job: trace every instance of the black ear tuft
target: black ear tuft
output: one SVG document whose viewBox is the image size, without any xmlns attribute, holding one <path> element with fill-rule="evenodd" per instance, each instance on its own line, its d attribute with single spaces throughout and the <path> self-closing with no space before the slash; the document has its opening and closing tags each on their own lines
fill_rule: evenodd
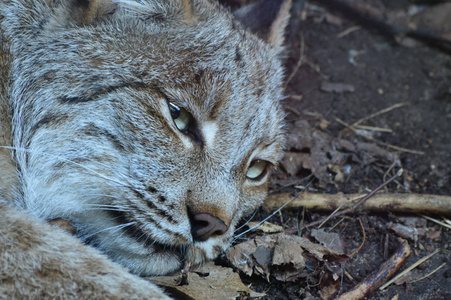
<svg viewBox="0 0 451 300">
<path fill-rule="evenodd" d="M 285 29 L 288 23 L 290 15 L 291 0 L 257 0 L 257 1 L 241 8 L 234 12 L 235 17 L 249 30 L 255 33 L 266 41 L 279 51 L 282 51 L 285 32 Z"/>
<path fill-rule="evenodd" d="M 86 9 L 89 7 L 91 1 L 89 0 L 74 0 L 73 3 L 74 6 L 82 7 Z"/>
<path fill-rule="evenodd" d="M 234 12 L 235 17 L 240 20 L 244 27 L 253 32 L 261 36 L 265 36 L 268 32 L 273 22 L 276 18 L 278 14 L 280 7 L 284 0 L 259 0 L 241 8 Z"/>
<path fill-rule="evenodd" d="M 72 0 L 72 15 L 75 19 L 76 23 L 85 25 L 92 24 L 102 21 L 106 17 L 114 12 L 116 8 L 116 4 L 109 0 Z"/>
</svg>

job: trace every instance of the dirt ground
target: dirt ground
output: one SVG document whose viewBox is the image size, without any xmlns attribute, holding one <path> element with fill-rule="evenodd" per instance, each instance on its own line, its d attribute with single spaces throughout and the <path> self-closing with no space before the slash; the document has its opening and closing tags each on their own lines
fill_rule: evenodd
<svg viewBox="0 0 451 300">
<path fill-rule="evenodd" d="M 317 177 L 308 191 L 318 193 L 359 193 L 372 190 L 402 167 L 404 171 L 402 177 L 389 184 L 385 191 L 391 193 L 405 193 L 451 195 L 451 55 L 442 44 L 423 43 L 394 35 L 373 23 L 362 22 L 356 15 L 329 5 L 323 5 L 328 1 L 310 1 L 305 3 L 302 11 L 296 10 L 289 29 L 286 54 L 287 82 L 285 102 L 288 140 L 287 155 L 280 169 L 274 176 L 271 187 L 271 193 L 289 192 L 294 194 L 311 179 Z M 398 247 L 400 235 L 407 238 L 412 249 L 412 253 L 400 270 L 438 249 L 439 253 L 410 273 L 403 282 L 399 282 L 382 291 L 373 292 L 365 299 L 451 299 L 451 230 L 412 214 L 387 213 L 359 213 L 327 222 L 325 229 L 339 234 L 346 254 L 352 253 L 359 248 L 364 238 L 359 218 L 362 222 L 366 237 L 362 248 L 340 266 L 343 276 L 338 288 L 329 297 L 334 298 L 350 289 L 379 267 Z M 257 291 L 266 293 L 265 299 L 319 299 L 324 288 L 319 276 L 303 278 L 291 283 L 286 283 L 271 279 L 241 275 L 243 281 Z M 304 211 L 300 208 L 278 214 L 268 221 L 293 229 L 303 216 L 306 223 L 327 216 L 327 212 Z M 388 1 L 370 0 L 365 2 L 384 11 L 407 11 L 408 7 L 418 1 Z M 357 133 L 345 126 L 396 104 L 400 106 L 365 121 L 360 125 L 389 129 L 384 131 L 372 128 L 360 128 Z M 444 263 L 442 268 L 422 281 L 410 282 L 428 274 Z M 261 209 L 256 217 L 262 219 L 272 212 Z M 404 233 L 396 226 L 416 231 L 414 235 Z M 315 136 L 322 138 L 321 147 L 315 147 Z M 313 240 L 310 229 L 301 234 Z M 234 9 L 240 1 L 229 1 Z M 290 163 L 298 158 L 296 167 Z M 345 146 L 336 148 L 337 141 Z M 316 135 L 307 138 L 306 134 Z"/>
</svg>

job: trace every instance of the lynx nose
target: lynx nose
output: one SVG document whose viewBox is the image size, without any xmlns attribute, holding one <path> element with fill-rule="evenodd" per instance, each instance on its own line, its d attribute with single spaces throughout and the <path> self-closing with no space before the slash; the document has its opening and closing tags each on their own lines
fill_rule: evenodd
<svg viewBox="0 0 451 300">
<path fill-rule="evenodd" d="M 209 238 L 214 235 L 223 235 L 227 230 L 227 226 L 224 221 L 208 213 L 197 213 L 192 216 L 191 221 L 191 233 L 195 241 L 205 241 Z"/>
</svg>

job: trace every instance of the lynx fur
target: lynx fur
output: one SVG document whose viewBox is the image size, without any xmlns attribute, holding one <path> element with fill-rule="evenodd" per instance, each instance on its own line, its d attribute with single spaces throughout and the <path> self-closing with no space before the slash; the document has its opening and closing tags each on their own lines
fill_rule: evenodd
<svg viewBox="0 0 451 300">
<path fill-rule="evenodd" d="M 214 1 L 199 0 L 0 0 L 0 168 L 0 298 L 118 298 L 122 299 L 167 298 L 160 290 L 138 276 L 160 275 L 178 271 L 187 260 L 195 265 L 216 257 L 228 247 L 239 220 L 256 209 L 267 195 L 269 171 L 281 157 L 283 145 L 283 115 L 279 101 L 282 97 L 282 68 L 279 60 L 290 1 L 285 1 L 271 26 L 259 37 L 247 31 L 229 12 Z M 77 238 L 47 222 L 56 219 L 66 220 L 76 228 Z M 242 10 L 239 17 L 249 17 Z"/>
</svg>

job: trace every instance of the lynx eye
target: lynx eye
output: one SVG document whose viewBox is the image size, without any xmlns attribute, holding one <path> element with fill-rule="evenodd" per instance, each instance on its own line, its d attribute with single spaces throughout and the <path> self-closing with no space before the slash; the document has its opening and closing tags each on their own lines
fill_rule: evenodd
<svg viewBox="0 0 451 300">
<path fill-rule="evenodd" d="M 180 131 L 184 132 L 188 130 L 192 122 L 193 117 L 191 115 L 187 110 L 183 108 L 178 106 L 171 102 L 169 102 L 169 107 L 171 115 L 172 118 L 176 126 Z"/>
<path fill-rule="evenodd" d="M 246 177 L 251 180 L 259 180 L 263 178 L 266 174 L 268 169 L 268 162 L 263 160 L 254 160 L 251 164 L 246 174 Z"/>
</svg>

